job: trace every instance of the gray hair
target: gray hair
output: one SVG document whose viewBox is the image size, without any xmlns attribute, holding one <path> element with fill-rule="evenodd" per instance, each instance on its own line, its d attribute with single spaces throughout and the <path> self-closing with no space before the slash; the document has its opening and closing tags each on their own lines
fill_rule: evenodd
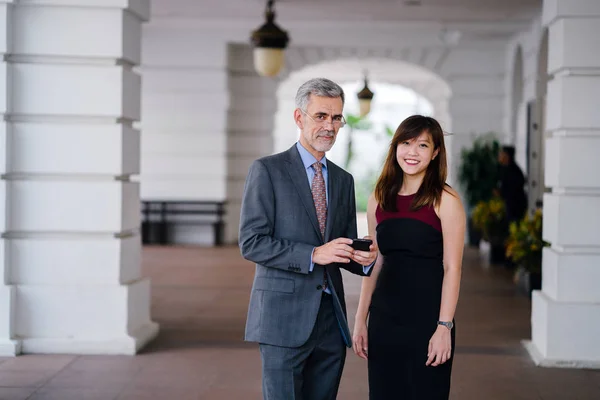
<svg viewBox="0 0 600 400">
<path fill-rule="evenodd" d="M 334 98 L 340 97 L 343 105 L 345 101 L 344 90 L 336 83 L 326 78 L 315 78 L 306 82 L 299 87 L 295 99 L 296 107 L 297 107 L 305 111 L 311 94 L 316 96 Z"/>
</svg>

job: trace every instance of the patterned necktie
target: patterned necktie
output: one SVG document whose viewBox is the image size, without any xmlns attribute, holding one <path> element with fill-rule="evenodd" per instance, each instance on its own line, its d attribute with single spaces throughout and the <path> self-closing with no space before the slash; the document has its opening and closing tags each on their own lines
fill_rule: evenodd
<svg viewBox="0 0 600 400">
<path fill-rule="evenodd" d="M 320 230 L 323 240 L 325 240 L 325 231 L 327 215 L 327 209 L 326 190 L 324 178 L 322 172 L 322 163 L 318 161 L 311 165 L 315 172 L 312 182 L 311 187 L 312 194 L 315 207 Z M 324 268 L 324 289 L 328 286 L 326 270 Z"/>
<path fill-rule="evenodd" d="M 325 228 L 327 216 L 327 210 L 326 191 L 324 179 L 322 172 L 322 166 L 321 162 L 317 161 L 312 166 L 315 171 L 315 174 L 312 181 L 311 189 L 319 226 L 323 240 L 325 239 Z"/>
</svg>

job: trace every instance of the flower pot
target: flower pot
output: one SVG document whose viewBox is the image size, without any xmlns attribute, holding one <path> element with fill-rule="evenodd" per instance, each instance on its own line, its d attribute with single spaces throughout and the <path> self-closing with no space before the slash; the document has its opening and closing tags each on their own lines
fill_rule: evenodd
<svg viewBox="0 0 600 400">
<path fill-rule="evenodd" d="M 514 280 L 517 287 L 517 292 L 526 296 L 531 297 L 532 290 L 541 290 L 541 273 L 535 272 L 530 272 L 526 270 L 523 266 L 519 266 L 515 272 L 515 276 Z"/>
<path fill-rule="evenodd" d="M 490 264 L 500 265 L 504 264 L 506 260 L 505 253 L 505 246 L 501 243 L 491 243 L 490 246 L 489 260 Z"/>
<path fill-rule="evenodd" d="M 468 244 L 471 247 L 479 248 L 482 237 L 481 232 L 475 228 L 473 222 L 472 217 L 469 217 L 467 221 Z"/>
<path fill-rule="evenodd" d="M 530 272 L 529 275 L 529 288 L 530 294 L 531 296 L 531 291 L 536 290 L 541 290 L 542 286 L 542 280 L 541 273 L 537 272 Z"/>
</svg>

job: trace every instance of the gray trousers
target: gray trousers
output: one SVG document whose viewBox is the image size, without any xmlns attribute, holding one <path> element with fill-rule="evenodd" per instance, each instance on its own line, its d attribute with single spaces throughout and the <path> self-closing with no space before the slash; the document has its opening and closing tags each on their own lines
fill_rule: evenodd
<svg viewBox="0 0 600 400">
<path fill-rule="evenodd" d="M 346 355 L 346 348 L 343 342 L 339 326 L 334 311 L 331 295 L 324 293 L 321 302 L 316 322 L 310 337 L 304 345 L 296 348 L 279 347 L 263 344 L 259 345 L 262 361 L 263 385 L 263 400 L 335 400 L 336 398 Z"/>
</svg>

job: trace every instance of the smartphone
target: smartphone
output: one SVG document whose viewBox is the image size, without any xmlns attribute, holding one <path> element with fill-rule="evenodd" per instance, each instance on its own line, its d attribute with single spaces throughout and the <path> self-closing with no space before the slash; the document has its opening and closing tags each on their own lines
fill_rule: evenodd
<svg viewBox="0 0 600 400">
<path fill-rule="evenodd" d="M 365 251 L 369 251 L 369 248 L 373 241 L 369 239 L 353 239 L 353 244 L 350 246 L 356 250 Z"/>
</svg>

